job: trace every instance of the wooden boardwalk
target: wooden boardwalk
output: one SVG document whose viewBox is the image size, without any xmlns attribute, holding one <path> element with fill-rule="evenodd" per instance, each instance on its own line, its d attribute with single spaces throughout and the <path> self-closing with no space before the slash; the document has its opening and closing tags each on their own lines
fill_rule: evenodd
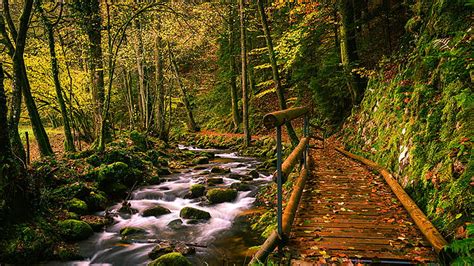
<svg viewBox="0 0 474 266">
<path fill-rule="evenodd" d="M 432 261 L 436 261 L 436 255 L 430 246 L 382 177 L 371 172 L 364 166 L 342 155 L 329 146 L 324 150 L 311 150 L 311 155 L 314 159 L 314 166 L 303 194 L 293 227 L 288 246 L 293 254 L 293 265 L 309 265 L 316 263 L 342 262 L 351 259 L 378 261 L 403 260 L 417 263 Z"/>
</svg>

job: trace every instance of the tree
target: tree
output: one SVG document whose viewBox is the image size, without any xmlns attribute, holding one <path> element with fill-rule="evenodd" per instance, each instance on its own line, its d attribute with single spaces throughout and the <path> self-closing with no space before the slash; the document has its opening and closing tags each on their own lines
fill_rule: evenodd
<svg viewBox="0 0 474 266">
<path fill-rule="evenodd" d="M 244 142 L 246 146 L 251 146 L 251 137 L 249 125 L 249 115 L 248 92 L 247 65 L 247 58 L 246 35 L 246 29 L 245 6 L 245 0 L 239 0 L 240 14 L 240 34 L 241 56 L 241 81 L 242 97 L 243 119 L 243 129 L 245 137 L 245 141 Z"/>
<path fill-rule="evenodd" d="M 105 96 L 104 69 L 102 45 L 102 37 L 101 33 L 102 27 L 102 19 L 100 9 L 100 0 L 74 0 L 73 6 L 77 13 L 77 16 L 80 27 L 84 30 L 88 38 L 88 68 L 91 85 L 91 94 L 94 106 L 93 115 L 94 113 L 94 128 L 95 136 L 97 139 L 100 135 L 103 107 Z"/>
<path fill-rule="evenodd" d="M 241 121 L 238 104 L 238 96 L 236 78 L 236 65 L 234 51 L 234 44 L 235 40 L 234 33 L 234 24 L 235 10 L 234 5 L 232 0 L 229 2 L 228 29 L 228 36 L 229 70 L 230 75 L 229 79 L 230 87 L 232 115 L 234 127 L 234 132 L 238 132 Z"/>
<path fill-rule="evenodd" d="M 59 105 L 62 118 L 63 122 L 63 129 L 65 137 L 64 147 L 65 151 L 71 152 L 75 152 L 74 140 L 71 131 L 68 114 L 65 102 L 63 97 L 61 85 L 59 77 L 59 71 L 58 60 L 56 54 L 55 41 L 54 32 L 54 28 L 57 24 L 61 18 L 63 7 L 60 3 L 60 13 L 55 23 L 52 23 L 47 16 L 45 11 L 42 6 L 42 0 L 37 0 L 36 5 L 38 10 L 47 34 L 51 61 L 51 72 L 53 76 L 54 83 L 56 94 L 57 100 Z"/>
<path fill-rule="evenodd" d="M 261 21 L 262 26 L 266 41 L 268 51 L 271 65 L 272 69 L 272 75 L 274 83 L 278 98 L 280 110 L 283 110 L 287 108 L 286 104 L 285 95 L 284 97 L 285 92 L 284 88 L 283 88 L 279 74 L 278 66 L 273 46 L 273 43 L 264 7 L 262 0 L 257 0 L 258 9 Z M 285 124 L 289 136 L 293 145 L 296 146 L 299 142 L 298 138 L 290 122 L 286 122 Z"/>
<path fill-rule="evenodd" d="M 355 105 L 361 101 L 365 88 L 366 82 L 359 74 L 353 73 L 352 69 L 356 66 L 359 60 L 356 39 L 356 35 L 354 19 L 354 4 L 352 0 L 341 0 L 339 9 L 340 9 L 341 18 L 340 35 L 340 45 L 341 61 L 348 79 L 348 87 L 350 88 L 352 100 L 352 104 Z"/>
<path fill-rule="evenodd" d="M 31 92 L 30 84 L 27 75 L 24 59 L 24 54 L 30 18 L 32 13 L 33 0 L 25 0 L 20 18 L 18 27 L 15 26 L 10 14 L 9 1 L 3 0 L 3 16 L 6 21 L 14 42 L 11 41 L 5 27 L 0 26 L 2 33 L 4 43 L 7 43 L 8 54 L 11 56 L 13 64 L 14 90 L 21 88 L 21 93 L 23 94 L 30 119 L 32 128 L 40 151 L 41 156 L 49 156 L 54 154 L 51 147 L 48 137 L 44 128 Z M 18 126 L 20 110 L 21 100 L 17 98 L 22 96 L 18 91 L 14 91 L 13 96 L 12 118 L 9 123 L 13 131 L 18 131 Z M 18 133 L 13 132 L 13 142 L 16 149 L 19 149 L 18 144 Z"/>
</svg>

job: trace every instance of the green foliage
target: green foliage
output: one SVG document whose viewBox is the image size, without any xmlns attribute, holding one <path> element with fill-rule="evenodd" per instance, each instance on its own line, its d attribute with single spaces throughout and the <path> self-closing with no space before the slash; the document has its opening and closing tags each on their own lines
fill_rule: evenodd
<svg viewBox="0 0 474 266">
<path fill-rule="evenodd" d="M 148 145 L 146 136 L 135 130 L 130 133 L 130 138 L 135 146 L 140 150 L 146 150 Z"/>
<path fill-rule="evenodd" d="M 74 198 L 67 202 L 68 210 L 79 214 L 84 214 L 87 212 L 88 208 L 87 203 L 79 199 L 75 198 Z"/>
</svg>

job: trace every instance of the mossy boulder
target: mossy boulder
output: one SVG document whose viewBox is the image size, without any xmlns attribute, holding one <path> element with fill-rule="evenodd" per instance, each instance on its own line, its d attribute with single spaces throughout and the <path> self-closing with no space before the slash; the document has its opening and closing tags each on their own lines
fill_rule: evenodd
<svg viewBox="0 0 474 266">
<path fill-rule="evenodd" d="M 233 183 L 230 187 L 232 189 L 236 189 L 238 191 L 248 191 L 252 190 L 252 186 L 246 183 L 236 182 L 237 183 Z"/>
<path fill-rule="evenodd" d="M 77 198 L 74 198 L 70 200 L 66 203 L 68 211 L 73 212 L 79 214 L 83 214 L 87 213 L 88 207 L 88 205 L 83 201 Z"/>
<path fill-rule="evenodd" d="M 170 228 L 174 230 L 178 230 L 183 228 L 184 227 L 183 225 L 183 221 L 180 219 L 176 219 L 171 221 L 166 225 Z"/>
<path fill-rule="evenodd" d="M 180 253 L 178 252 L 174 252 L 161 256 L 157 259 L 149 263 L 148 266 L 190 266 L 192 265 L 190 261 Z"/>
<path fill-rule="evenodd" d="M 86 196 L 84 200 L 87 204 L 89 211 L 93 211 L 92 212 L 104 210 L 107 206 L 108 201 L 107 196 L 105 192 L 97 190 L 98 191 L 92 191 Z"/>
<path fill-rule="evenodd" d="M 231 172 L 229 168 L 218 167 L 214 167 L 211 169 L 211 173 L 220 174 L 226 174 Z"/>
<path fill-rule="evenodd" d="M 207 178 L 207 184 L 210 186 L 214 186 L 219 184 L 223 184 L 224 182 L 223 178 Z"/>
<path fill-rule="evenodd" d="M 153 216 L 158 217 L 167 214 L 171 213 L 172 212 L 168 209 L 164 207 L 158 205 L 147 209 L 143 211 L 143 212 L 142 216 L 146 217 Z"/>
<path fill-rule="evenodd" d="M 206 188 L 204 185 L 200 184 L 195 184 L 190 187 L 190 196 L 191 198 L 195 198 L 199 197 L 204 196 Z"/>
<path fill-rule="evenodd" d="M 136 169 L 129 167 L 129 165 L 123 162 L 117 162 L 106 165 L 102 165 L 98 170 L 98 177 L 100 186 L 102 187 L 106 186 L 112 182 L 119 182 L 124 184 L 128 186 L 132 186 L 136 183 L 139 183 L 143 181 L 143 174 Z"/>
<path fill-rule="evenodd" d="M 201 157 L 198 157 L 192 160 L 192 163 L 195 164 L 199 165 L 202 164 L 209 164 L 209 158 L 204 156 L 199 156 Z"/>
<path fill-rule="evenodd" d="M 180 212 L 180 217 L 186 219 L 206 220 L 208 220 L 212 217 L 211 216 L 209 212 L 198 209 L 191 207 L 184 207 Z"/>
<path fill-rule="evenodd" d="M 259 174 L 257 170 L 251 170 L 249 173 L 250 176 L 254 179 L 259 178 Z"/>
<path fill-rule="evenodd" d="M 170 175 L 172 173 L 168 167 L 160 167 L 158 170 L 158 174 L 161 175 Z"/>
<path fill-rule="evenodd" d="M 228 188 L 228 189 L 219 188 L 215 188 L 208 191 L 206 195 L 210 203 L 214 204 L 226 202 L 231 202 L 235 200 L 238 194 L 236 189 L 232 189 Z"/>
<path fill-rule="evenodd" d="M 232 179 L 239 180 L 243 179 L 245 176 L 240 174 L 234 173 L 230 173 L 228 177 Z"/>
<path fill-rule="evenodd" d="M 149 258 L 153 260 L 154 260 L 164 255 L 174 252 L 174 245 L 173 245 L 169 242 L 161 242 L 153 248 L 151 252 L 148 255 Z"/>
<path fill-rule="evenodd" d="M 122 238 L 134 235 L 137 235 L 146 234 L 146 232 L 144 229 L 136 227 L 123 227 L 125 228 L 121 228 L 119 232 L 122 237 Z"/>
<path fill-rule="evenodd" d="M 78 241 L 86 239 L 92 235 L 93 234 L 93 230 L 91 226 L 85 222 L 77 220 L 71 219 L 67 219 L 69 220 L 60 221 L 58 224 L 58 228 L 61 235 L 65 240 L 74 241 Z"/>
<path fill-rule="evenodd" d="M 152 185 L 156 185 L 160 183 L 161 181 L 160 176 L 158 175 L 149 175 L 151 176 L 147 176 L 145 179 L 146 184 Z"/>
<path fill-rule="evenodd" d="M 84 215 L 86 216 L 81 216 L 81 218 L 80 219 L 90 225 L 94 232 L 99 232 L 107 225 L 112 221 L 103 216 L 93 215 Z"/>
</svg>

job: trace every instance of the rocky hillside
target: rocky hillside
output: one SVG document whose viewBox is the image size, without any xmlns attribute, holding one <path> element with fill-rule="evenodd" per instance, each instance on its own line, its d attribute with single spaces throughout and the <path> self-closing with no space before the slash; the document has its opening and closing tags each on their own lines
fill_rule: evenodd
<svg viewBox="0 0 474 266">
<path fill-rule="evenodd" d="M 342 139 L 348 149 L 372 159 L 387 168 L 397 176 L 399 182 L 413 198 L 443 234 L 449 239 L 461 237 L 467 224 L 473 223 L 474 201 L 473 188 L 474 184 L 473 153 L 472 149 L 474 112 L 474 97 L 472 83 L 474 76 L 472 58 L 472 26 L 465 22 L 472 19 L 472 6 L 469 2 L 436 0 L 436 1 L 417 1 L 413 6 L 413 16 L 406 25 L 407 36 L 410 40 L 410 47 L 402 47 L 398 57 L 381 61 L 379 70 L 368 74 L 369 82 L 363 101 L 355 110 L 344 126 L 342 133 Z"/>
</svg>

